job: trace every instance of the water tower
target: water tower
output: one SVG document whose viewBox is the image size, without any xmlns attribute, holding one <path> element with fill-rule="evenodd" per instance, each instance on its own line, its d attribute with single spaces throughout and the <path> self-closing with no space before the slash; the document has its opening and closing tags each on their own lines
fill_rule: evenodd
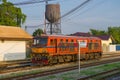
<svg viewBox="0 0 120 80">
<path fill-rule="evenodd" d="M 45 18 L 47 22 L 46 23 L 46 33 L 49 34 L 61 34 L 61 30 L 60 17 L 60 5 L 58 4 L 46 4 Z"/>
</svg>

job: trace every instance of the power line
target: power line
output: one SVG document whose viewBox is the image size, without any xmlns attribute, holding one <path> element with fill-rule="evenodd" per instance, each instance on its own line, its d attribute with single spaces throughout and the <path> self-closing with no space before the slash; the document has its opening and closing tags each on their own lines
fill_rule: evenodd
<svg viewBox="0 0 120 80">
<path fill-rule="evenodd" d="M 45 0 L 37 1 L 33 0 L 35 1 L 29 1 L 17 3 L 13 3 L 13 5 L 26 5 L 31 4 L 40 3 L 48 1 L 55 1 L 53 0 Z"/>
<path fill-rule="evenodd" d="M 71 10 L 59 18 L 63 18 L 67 16 L 80 8 L 86 4 L 90 1 L 92 0 L 87 0 L 85 1 L 81 4 Z"/>
<path fill-rule="evenodd" d="M 59 18 L 60 19 L 65 17 L 69 15 L 80 8 L 86 4 L 90 1 L 92 0 L 87 0 L 85 1 L 81 4 L 71 10 Z M 29 26 L 29 28 L 34 28 L 36 26 Z M 44 24 L 39 24 L 42 25 L 46 25 Z M 37 25 L 36 27 L 38 27 Z"/>
<path fill-rule="evenodd" d="M 90 7 L 87 9 L 81 12 L 77 15 L 73 17 L 74 16 L 70 17 L 68 17 L 70 18 L 66 20 L 63 22 L 69 21 L 74 18 L 79 16 L 81 14 L 85 13 L 90 10 L 94 8 L 96 8 L 96 6 L 100 5 L 109 0 L 103 0 L 95 4 L 91 7 Z"/>
<path fill-rule="evenodd" d="M 36 28 L 44 25 L 46 24 L 39 24 L 41 25 L 37 25 L 31 26 L 27 25 L 26 27 L 32 28 Z"/>
</svg>

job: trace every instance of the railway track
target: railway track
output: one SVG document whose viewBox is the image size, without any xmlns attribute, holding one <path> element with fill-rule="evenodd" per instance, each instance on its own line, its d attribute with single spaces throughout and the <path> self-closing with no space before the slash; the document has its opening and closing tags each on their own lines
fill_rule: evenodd
<svg viewBox="0 0 120 80">
<path fill-rule="evenodd" d="M 24 59 L 26 60 L 22 60 L 10 61 L 0 61 L 0 69 L 3 68 L 11 67 L 20 65 L 28 63 L 30 63 L 30 59 Z"/>
<path fill-rule="evenodd" d="M 6 70 L 12 70 L 12 69 L 24 67 L 32 65 L 31 64 L 31 63 L 30 59 L 25 59 L 27 60 L 22 60 L 14 61 L 0 62 L 0 73 Z"/>
<path fill-rule="evenodd" d="M 117 71 L 113 73 L 111 73 L 111 74 L 106 76 L 101 79 L 104 80 L 119 80 L 120 78 L 120 69 L 119 72 Z"/>
<path fill-rule="evenodd" d="M 44 76 L 58 73 L 63 72 L 64 72 L 76 69 L 78 67 L 75 66 L 73 67 L 61 68 L 62 69 L 51 70 L 43 72 L 42 72 L 35 74 L 24 75 L 22 76 L 9 78 L 1 79 L 4 80 L 9 80 L 7 79 L 12 80 L 23 80 L 37 77 L 41 77 Z"/>
<path fill-rule="evenodd" d="M 64 72 L 72 70 L 78 69 L 78 65 L 76 66 L 68 67 L 62 68 L 51 70 L 40 72 L 32 74 L 23 75 L 18 77 L 19 76 L 14 77 L 12 77 L 1 79 L 4 80 L 9 80 L 7 79 L 12 80 L 21 80 L 33 78 L 43 76 L 51 75 L 52 74 L 56 74 L 62 72 Z M 116 59 L 103 61 L 95 62 L 91 64 L 92 63 L 86 64 L 81 65 L 81 68 L 85 68 L 89 67 L 96 66 L 108 63 L 116 62 L 120 61 L 120 59 L 118 58 Z"/>
<path fill-rule="evenodd" d="M 120 53 L 108 53 L 110 54 L 106 53 L 108 54 L 103 54 L 102 58 L 104 58 L 115 57 L 120 56 Z"/>
<path fill-rule="evenodd" d="M 42 66 L 35 65 L 30 62 L 30 60 L 24 60 L 20 61 L 16 62 L 17 61 L 11 63 L 13 64 L 8 63 L 10 64 L 10 65 L 4 68 L 1 68 L 0 70 L 0 74 L 11 72 L 13 72 L 25 70 L 29 70 L 30 69 L 44 67 Z M 112 58 L 116 57 L 120 56 L 120 55 L 113 55 L 115 56 L 111 55 L 109 56 L 103 56 L 101 60 L 95 60 L 85 61 L 81 61 L 81 65 L 84 64 L 85 65 L 86 64 L 90 64 L 91 66 L 91 63 L 94 63 L 92 62 L 97 63 L 100 61 L 104 60 L 105 58 L 105 60 L 110 58 L 110 60 L 112 56 Z M 61 64 L 57 64 L 55 65 L 59 65 Z"/>
<path fill-rule="evenodd" d="M 28 63 L 31 63 L 30 59 L 25 59 L 27 60 L 23 60 L 11 61 L 6 61 L 0 62 L 0 70 L 2 67 L 7 69 L 8 68 L 17 67 L 21 66 L 22 67 L 25 65 L 29 65 L 27 66 L 31 65 Z M 107 54 L 103 54 L 102 58 L 109 58 L 114 57 L 112 58 L 120 56 L 120 54 L 118 53 L 113 54 L 115 53 L 111 54 L 113 53 L 108 54 L 107 52 Z M 2 70 L 3 70 L 3 69 L 2 68 Z"/>
<path fill-rule="evenodd" d="M 11 65 L 9 61 L 9 63 L 10 65 L 4 68 L 0 68 L 0 74 L 11 72 L 14 72 L 23 70 L 27 70 L 35 68 L 40 68 L 40 66 L 33 65 L 30 61 L 31 60 L 24 60 L 20 61 L 16 62 L 18 61 L 12 62 L 11 61 Z M 110 54 L 106 54 L 110 56 L 103 56 L 101 60 L 95 60 L 85 61 L 81 61 L 81 65 L 84 64 L 84 65 L 87 64 L 93 65 L 90 63 L 96 62 L 94 63 L 99 63 L 99 61 L 101 61 L 105 59 L 105 60 L 110 58 L 110 60 L 112 56 L 112 58 L 119 57 L 120 55 L 120 54 L 114 54 L 116 55 Z M 8 65 L 8 64 L 7 63 L 7 65 Z"/>
<path fill-rule="evenodd" d="M 0 60 L 0 65 L 6 66 L 7 67 L 16 65 L 20 64 L 31 63 L 31 60 L 29 59 L 24 59 L 26 60 L 22 60 L 10 61 L 3 61 L 1 62 Z M 120 56 L 120 53 L 109 53 L 111 54 L 106 53 L 108 54 L 103 54 L 102 58 L 107 58 Z"/>
<path fill-rule="evenodd" d="M 118 62 L 120 61 L 120 58 L 115 58 L 117 59 L 108 60 L 98 61 L 91 63 L 81 65 L 81 68 L 84 68 L 94 66 L 105 64 L 109 63 Z"/>
<path fill-rule="evenodd" d="M 120 72 L 120 68 L 115 68 L 117 69 L 114 69 L 106 71 L 93 75 L 92 75 L 78 79 L 79 80 L 87 80 L 91 79 L 98 80 L 97 78 L 99 77 L 99 80 L 105 80 L 106 77 L 104 76 L 110 76 L 111 74 L 115 74 Z"/>
</svg>

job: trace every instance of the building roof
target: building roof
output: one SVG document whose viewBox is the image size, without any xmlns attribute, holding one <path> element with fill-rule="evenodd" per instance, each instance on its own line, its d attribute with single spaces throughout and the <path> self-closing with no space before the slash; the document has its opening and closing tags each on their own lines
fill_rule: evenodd
<svg viewBox="0 0 120 80">
<path fill-rule="evenodd" d="M 78 32 L 75 33 L 70 35 L 77 36 L 89 37 L 92 36 L 90 33 Z"/>
<path fill-rule="evenodd" d="M 98 37 L 103 40 L 107 40 L 112 36 L 108 35 L 102 35 L 98 36 L 95 37 Z"/>
<path fill-rule="evenodd" d="M 111 39 L 112 41 L 112 43 L 116 43 L 116 42 L 112 35 L 103 35 L 99 36 L 95 36 L 101 39 L 102 40 L 107 40 Z"/>
<path fill-rule="evenodd" d="M 21 28 L 20 27 L 8 26 L 1 26 L 0 24 L 0 39 L 13 39 L 26 40 L 32 39 L 32 36 L 26 32 Z"/>
</svg>

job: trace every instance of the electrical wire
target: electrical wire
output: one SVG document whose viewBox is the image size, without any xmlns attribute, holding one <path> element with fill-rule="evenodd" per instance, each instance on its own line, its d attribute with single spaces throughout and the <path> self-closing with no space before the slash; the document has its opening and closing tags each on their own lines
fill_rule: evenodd
<svg viewBox="0 0 120 80">
<path fill-rule="evenodd" d="M 87 0 L 85 1 L 81 4 L 71 10 L 59 18 L 60 19 L 65 17 L 71 14 L 77 10 L 82 7 L 90 1 L 92 0 Z M 42 25 L 46 25 L 44 24 L 39 24 Z"/>
<path fill-rule="evenodd" d="M 27 25 L 26 27 L 32 28 L 36 28 L 44 25 L 46 24 L 39 24 L 41 25 L 37 25 L 31 26 Z"/>
<path fill-rule="evenodd" d="M 68 17 L 70 18 L 62 22 L 64 22 L 69 21 L 74 18 L 79 16 L 79 15 L 84 13 L 94 8 L 97 8 L 95 7 L 102 4 L 106 1 L 109 1 L 107 0 L 102 0 L 102 1 L 97 3 L 91 7 L 90 7 L 87 9 L 83 11 L 77 15 L 76 16 Z"/>
<path fill-rule="evenodd" d="M 13 3 L 13 5 L 25 5 L 38 3 L 46 2 L 46 0 L 44 0 L 39 1 L 33 0 L 35 1 L 29 1 L 16 3 Z M 53 0 L 47 0 L 48 1 L 55 1 Z"/>
<path fill-rule="evenodd" d="M 60 19 L 65 17 L 69 15 L 80 8 L 86 4 L 90 1 L 92 0 L 87 0 L 85 1 L 81 4 L 71 10 L 62 16 L 61 15 Z"/>
</svg>

